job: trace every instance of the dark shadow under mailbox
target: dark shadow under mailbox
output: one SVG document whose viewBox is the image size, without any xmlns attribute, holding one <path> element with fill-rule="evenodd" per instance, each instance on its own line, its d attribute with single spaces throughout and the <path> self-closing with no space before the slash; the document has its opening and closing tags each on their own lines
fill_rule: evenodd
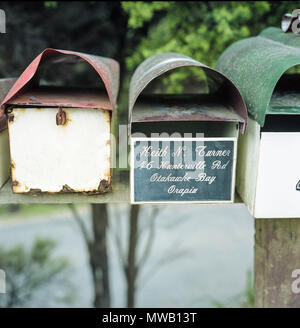
<svg viewBox="0 0 300 328">
<path fill-rule="evenodd" d="M 243 99 L 239 91 L 231 81 L 223 74 L 187 56 L 177 53 L 162 53 L 148 58 L 137 68 L 132 77 L 130 85 L 129 104 L 129 130 L 131 142 L 131 203 L 155 203 L 184 202 L 207 203 L 234 202 L 236 149 L 239 132 L 245 133 L 247 124 L 247 110 Z M 197 94 L 156 94 L 143 92 L 152 81 L 167 72 L 182 67 L 193 67 L 201 68 L 206 75 L 209 93 L 205 93 L 200 82 Z"/>
</svg>

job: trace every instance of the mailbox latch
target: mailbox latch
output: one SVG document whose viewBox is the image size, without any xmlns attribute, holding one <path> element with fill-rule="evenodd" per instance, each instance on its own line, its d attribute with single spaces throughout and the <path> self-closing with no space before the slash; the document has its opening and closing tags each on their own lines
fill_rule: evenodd
<svg viewBox="0 0 300 328">
<path fill-rule="evenodd" d="M 58 112 L 56 115 L 56 125 L 64 125 L 66 122 L 66 115 L 65 111 L 63 111 L 61 107 L 60 109 L 59 107 Z"/>
</svg>

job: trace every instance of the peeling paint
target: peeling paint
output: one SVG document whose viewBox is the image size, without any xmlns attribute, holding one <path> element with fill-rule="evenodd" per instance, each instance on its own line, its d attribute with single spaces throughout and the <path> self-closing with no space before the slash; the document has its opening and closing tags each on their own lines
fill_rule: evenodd
<svg viewBox="0 0 300 328">
<path fill-rule="evenodd" d="M 30 188 L 30 191 L 29 189 L 28 194 L 37 194 L 41 193 L 41 189 L 37 188 Z"/>
<path fill-rule="evenodd" d="M 109 188 L 110 186 L 108 181 L 103 179 L 104 180 L 101 180 L 98 187 L 98 191 L 102 192 L 106 192 Z"/>
<path fill-rule="evenodd" d="M 75 190 L 70 187 L 66 184 L 64 184 L 62 189 L 61 192 L 75 192 Z"/>
</svg>

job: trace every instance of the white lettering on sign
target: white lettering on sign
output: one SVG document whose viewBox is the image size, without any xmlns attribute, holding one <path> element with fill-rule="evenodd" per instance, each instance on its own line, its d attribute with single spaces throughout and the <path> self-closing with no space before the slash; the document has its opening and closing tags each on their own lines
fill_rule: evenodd
<svg viewBox="0 0 300 328">
<path fill-rule="evenodd" d="M 231 155 L 231 151 L 229 150 L 210 150 L 206 151 L 204 150 L 208 147 L 206 146 L 200 146 L 196 147 L 196 150 L 200 156 L 211 157 L 227 157 Z"/>
<path fill-rule="evenodd" d="M 135 138 L 133 143 L 134 147 L 134 151 L 132 155 L 133 188 L 131 190 L 131 197 L 138 202 L 153 200 L 159 202 L 170 201 L 214 201 L 230 201 L 233 197 L 233 179 L 236 143 L 235 138 L 207 138 L 207 140 L 200 138 L 175 138 L 172 140 L 165 138 Z M 149 188 L 144 188 L 146 184 Z"/>
<path fill-rule="evenodd" d="M 198 190 L 198 188 L 193 188 L 195 187 L 189 188 L 177 188 L 176 185 L 172 185 L 172 186 L 168 188 L 168 193 L 170 194 L 175 193 L 180 194 L 181 197 L 185 195 L 186 194 L 195 194 Z"/>
<path fill-rule="evenodd" d="M 144 156 L 149 157 L 147 156 L 156 157 L 160 157 L 167 156 L 167 154 L 168 146 L 162 149 L 158 148 L 157 150 L 151 150 L 154 148 L 151 146 L 145 146 L 140 154 L 140 156 Z"/>
<path fill-rule="evenodd" d="M 157 173 L 154 173 L 150 178 L 150 182 L 183 182 L 190 181 L 190 177 L 189 176 L 186 172 L 184 176 L 173 176 L 172 173 L 168 174 L 168 176 L 164 176 Z"/>
<path fill-rule="evenodd" d="M 211 184 L 215 181 L 216 177 L 217 176 L 209 176 L 205 173 L 200 173 L 195 179 L 196 182 L 200 182 L 198 181 L 204 182 L 208 182 L 206 183 Z"/>
<path fill-rule="evenodd" d="M 214 169 L 226 169 L 226 168 L 229 163 L 229 162 L 228 160 L 225 164 L 221 164 L 223 163 L 219 160 L 215 161 L 212 164 L 211 168 Z"/>
<path fill-rule="evenodd" d="M 161 166 L 160 164 L 159 169 L 163 169 L 174 170 L 178 169 L 179 170 L 184 170 L 182 169 L 189 170 L 200 170 L 205 168 L 206 166 L 206 165 L 205 161 L 201 161 L 194 163 L 186 163 L 170 164 L 170 163 L 166 161 L 162 161 Z"/>
</svg>

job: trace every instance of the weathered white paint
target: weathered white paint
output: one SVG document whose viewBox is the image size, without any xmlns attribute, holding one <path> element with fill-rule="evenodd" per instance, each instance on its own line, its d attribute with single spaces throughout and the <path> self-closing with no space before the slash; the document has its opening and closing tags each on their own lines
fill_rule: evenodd
<svg viewBox="0 0 300 328">
<path fill-rule="evenodd" d="M 8 130 L 6 129 L 0 133 L 0 187 L 2 187 L 4 183 L 8 180 L 9 176 L 9 149 L 8 134 Z"/>
<path fill-rule="evenodd" d="M 242 199 L 252 215 L 253 215 L 254 211 L 255 196 L 256 190 L 257 173 L 258 167 L 258 161 L 260 142 L 260 127 L 258 123 L 249 117 L 248 122 L 247 130 L 245 135 L 240 135 L 238 142 L 238 149 L 236 181 L 236 188 L 238 193 Z"/>
<path fill-rule="evenodd" d="M 60 192 L 65 184 L 76 191 L 96 191 L 102 179 L 110 180 L 110 113 L 104 110 L 80 108 L 63 108 L 67 115 L 67 124 L 56 126 L 56 108 L 14 108 L 13 112 L 14 118 L 9 124 L 9 132 L 11 161 L 14 167 L 12 171 L 12 181 L 17 181 L 18 185 L 13 187 L 14 193 L 23 193 L 28 192 L 32 189 L 39 189 L 43 192 Z"/>
<path fill-rule="evenodd" d="M 300 217 L 300 191 L 296 191 L 296 186 L 300 179 L 300 133 L 276 132 L 262 132 L 261 137 L 260 148 L 258 160 L 259 164 L 258 169 L 256 196 L 254 215 L 257 218 L 295 218 Z"/>
</svg>

